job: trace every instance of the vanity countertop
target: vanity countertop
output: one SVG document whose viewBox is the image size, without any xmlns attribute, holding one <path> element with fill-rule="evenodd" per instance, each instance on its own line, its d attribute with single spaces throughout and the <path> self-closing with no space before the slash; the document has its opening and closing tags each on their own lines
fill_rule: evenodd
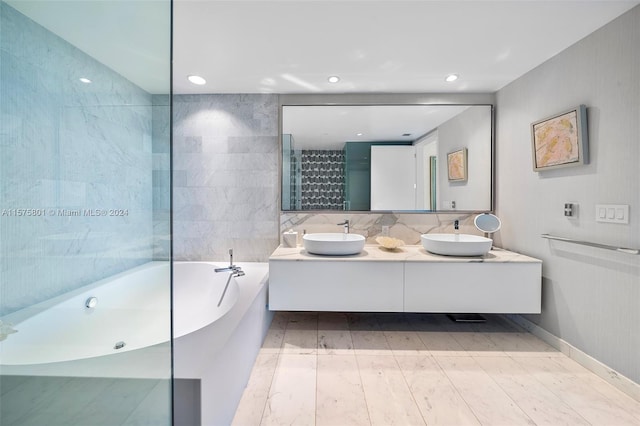
<svg viewBox="0 0 640 426">
<path fill-rule="evenodd" d="M 318 255 L 307 253 L 303 247 L 287 248 L 280 245 L 271 255 L 268 261 L 337 261 L 350 262 L 355 261 L 398 262 L 440 262 L 463 263 L 478 263 L 482 262 L 493 263 L 506 263 L 510 262 L 523 263 L 541 263 L 541 260 L 499 248 L 494 248 L 483 256 L 464 257 L 439 255 L 428 252 L 420 245 L 406 245 L 393 250 L 388 250 L 376 244 L 367 244 L 361 253 L 356 255 L 338 256 L 332 256 Z"/>
</svg>

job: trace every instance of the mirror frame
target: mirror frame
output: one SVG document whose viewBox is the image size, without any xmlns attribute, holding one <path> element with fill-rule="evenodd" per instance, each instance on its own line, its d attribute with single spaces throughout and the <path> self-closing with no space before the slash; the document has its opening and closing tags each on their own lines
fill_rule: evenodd
<svg viewBox="0 0 640 426">
<path fill-rule="evenodd" d="M 495 94 L 491 93 L 439 93 L 435 94 L 303 94 L 279 94 L 278 111 L 278 164 L 279 168 L 278 177 L 278 203 L 280 214 L 294 214 L 298 213 L 311 214 L 439 214 L 463 213 L 467 214 L 476 213 L 493 212 L 495 208 Z M 402 105 L 406 106 L 417 105 L 426 105 L 443 106 L 450 105 L 491 106 L 491 133 L 490 210 L 370 210 L 366 211 L 344 210 L 282 210 L 283 154 L 282 138 L 283 134 L 283 106 L 350 106 Z"/>
</svg>

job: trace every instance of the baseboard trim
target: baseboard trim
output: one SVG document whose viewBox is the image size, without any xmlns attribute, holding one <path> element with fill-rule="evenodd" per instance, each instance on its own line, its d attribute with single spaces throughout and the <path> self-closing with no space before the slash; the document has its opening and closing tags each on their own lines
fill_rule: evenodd
<svg viewBox="0 0 640 426">
<path fill-rule="evenodd" d="M 560 338 L 556 336 L 534 323 L 519 315 L 514 314 L 510 314 L 505 316 L 513 322 L 541 339 L 584 367 L 591 371 L 621 391 L 640 402 L 640 384 L 636 383 L 632 380 L 621 374 Z"/>
</svg>

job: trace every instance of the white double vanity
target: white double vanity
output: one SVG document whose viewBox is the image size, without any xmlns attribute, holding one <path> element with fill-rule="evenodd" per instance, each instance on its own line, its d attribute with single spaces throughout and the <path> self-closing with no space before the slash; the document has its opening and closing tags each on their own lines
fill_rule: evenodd
<svg viewBox="0 0 640 426">
<path fill-rule="evenodd" d="M 393 250 L 387 250 L 377 245 L 366 245 L 359 254 L 344 256 L 330 256 L 310 254 L 302 247 L 287 248 L 279 246 L 269 258 L 269 309 L 295 311 L 399 312 L 462 313 L 541 313 L 541 260 L 501 249 L 493 249 L 482 256 L 466 257 L 436 255 L 426 251 L 422 246 L 406 246 Z"/>
</svg>

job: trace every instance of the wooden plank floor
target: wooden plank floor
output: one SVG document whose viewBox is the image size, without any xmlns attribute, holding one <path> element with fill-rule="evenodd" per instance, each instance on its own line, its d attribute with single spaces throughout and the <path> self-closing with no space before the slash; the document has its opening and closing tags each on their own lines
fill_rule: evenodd
<svg viewBox="0 0 640 426">
<path fill-rule="evenodd" d="M 586 425 L 640 425 L 640 403 L 612 386 L 539 339 L 498 315 L 487 315 L 487 323 L 453 323 L 444 315 L 416 314 L 292 313 L 278 312 L 272 323 L 235 416 L 233 424 L 237 426 L 280 425 L 316 425 L 337 426 L 360 425 Z"/>
</svg>

